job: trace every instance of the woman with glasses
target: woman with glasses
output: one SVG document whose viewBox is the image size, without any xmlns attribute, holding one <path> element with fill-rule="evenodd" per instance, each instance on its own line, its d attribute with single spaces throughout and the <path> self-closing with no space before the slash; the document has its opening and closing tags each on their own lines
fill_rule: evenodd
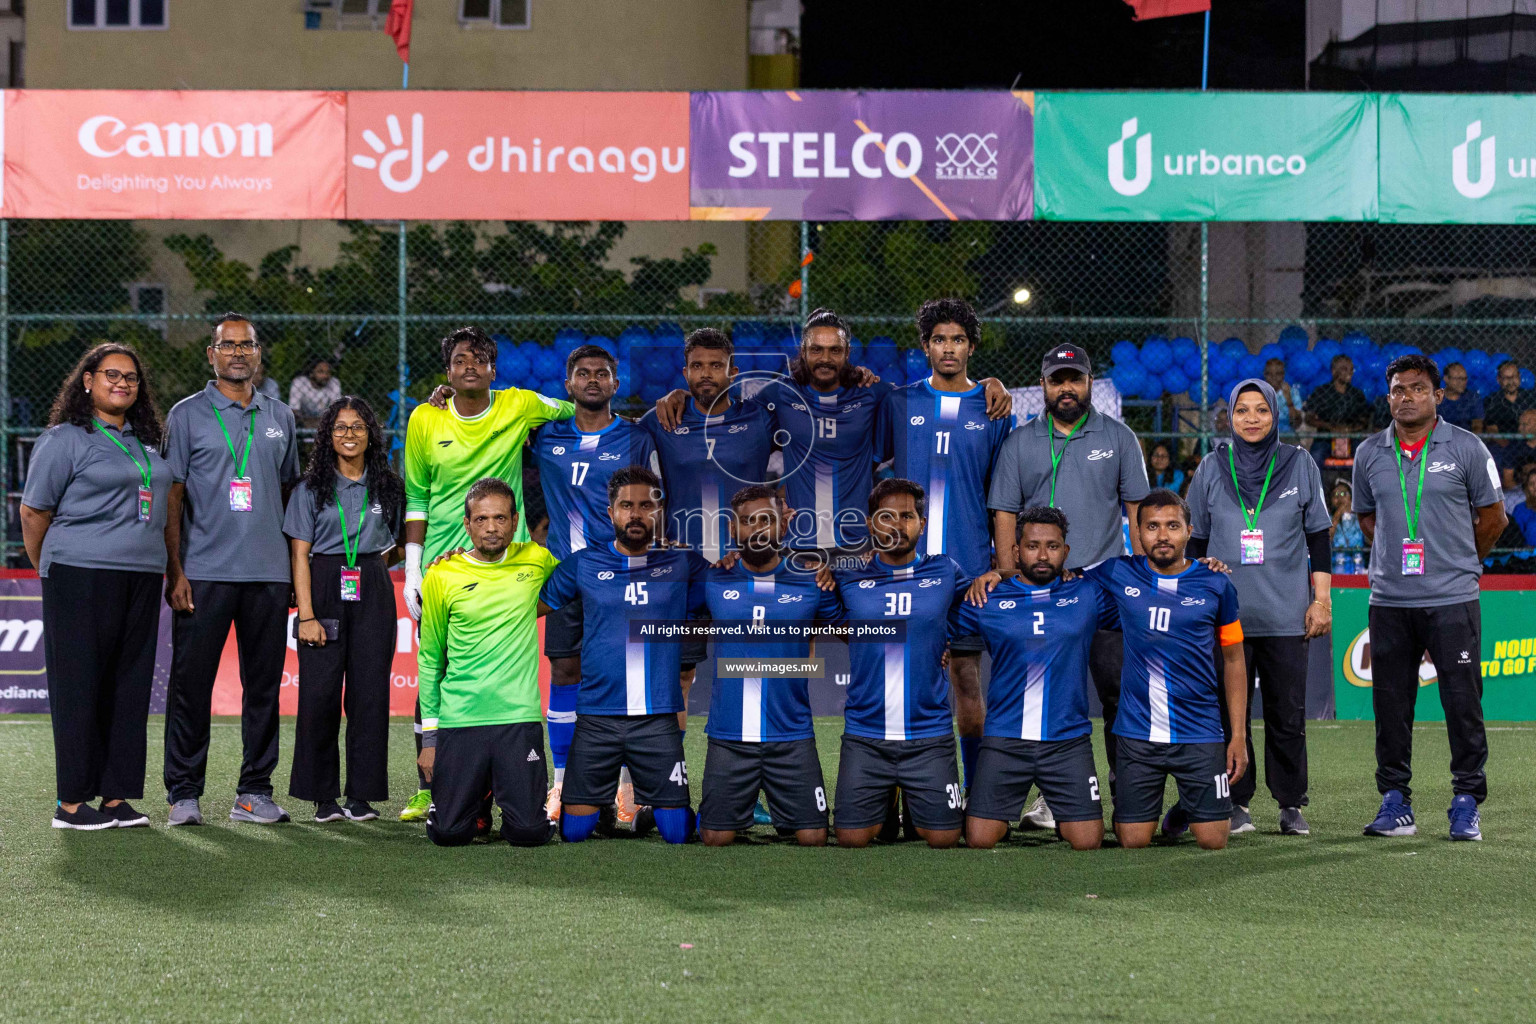
<svg viewBox="0 0 1536 1024">
<path fill-rule="evenodd" d="M 299 701 L 290 795 L 315 803 L 315 822 L 366 821 L 378 816 L 370 801 L 387 800 L 387 750 L 391 665 L 396 636 L 396 608 L 393 584 L 386 570 L 403 520 L 404 487 L 390 466 L 380 427 L 368 404 L 356 396 L 344 396 L 327 406 L 317 427 L 316 444 L 304 477 L 290 497 L 283 528 L 289 539 L 297 614 Z M 338 739 L 343 709 L 347 719 L 345 788 L 341 783 Z"/>
<path fill-rule="evenodd" d="M 163 428 L 138 355 L 125 345 L 103 344 L 92 348 L 69 373 L 52 407 L 49 426 L 33 449 L 22 496 L 21 521 L 25 548 L 42 581 L 45 660 L 54 739 L 58 801 L 52 827 L 87 831 L 147 825 L 149 820 L 126 801 L 143 797 L 146 762 L 146 727 L 161 605 L 161 582 L 166 563 L 167 498 L 172 476 L 159 450 Z"/>
</svg>

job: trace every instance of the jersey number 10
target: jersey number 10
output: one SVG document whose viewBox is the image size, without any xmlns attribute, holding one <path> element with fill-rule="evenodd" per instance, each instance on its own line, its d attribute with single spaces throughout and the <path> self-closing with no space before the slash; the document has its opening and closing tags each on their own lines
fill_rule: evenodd
<svg viewBox="0 0 1536 1024">
<path fill-rule="evenodd" d="M 1149 628 L 1153 630 L 1167 632 L 1169 628 L 1171 611 L 1168 607 L 1151 607 L 1149 611 Z"/>
</svg>

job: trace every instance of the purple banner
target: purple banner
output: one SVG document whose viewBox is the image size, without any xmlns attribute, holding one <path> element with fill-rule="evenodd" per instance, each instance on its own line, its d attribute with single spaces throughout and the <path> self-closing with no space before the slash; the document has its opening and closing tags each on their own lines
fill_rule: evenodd
<svg viewBox="0 0 1536 1024">
<path fill-rule="evenodd" d="M 906 91 L 876 92 L 694 92 L 691 98 L 691 217 L 696 220 L 1022 220 L 1033 216 L 1033 93 Z"/>
</svg>

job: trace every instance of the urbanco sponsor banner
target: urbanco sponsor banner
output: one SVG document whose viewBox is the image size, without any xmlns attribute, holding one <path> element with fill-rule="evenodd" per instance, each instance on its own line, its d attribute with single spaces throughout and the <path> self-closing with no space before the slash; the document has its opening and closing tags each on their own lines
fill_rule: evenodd
<svg viewBox="0 0 1536 1024">
<path fill-rule="evenodd" d="M 3 216 L 26 218 L 256 219 L 326 219 L 344 217 L 345 96 L 341 92 L 22 90 L 5 93 Z"/>
<path fill-rule="evenodd" d="M 1372 221 L 1377 215 L 1377 98 L 1373 95 L 1313 93 L 1091 93 L 1039 93 L 1035 124 L 1035 204 L 1041 218 L 1061 220 L 1235 221 Z"/>
<path fill-rule="evenodd" d="M 485 92 L 349 92 L 346 151 L 347 217 L 361 219 L 688 220 L 689 94 L 681 92 Z"/>
<path fill-rule="evenodd" d="M 692 94 L 691 135 L 692 159 L 690 200 L 694 219 L 841 220 L 1023 220 L 1032 217 L 1033 93 L 1023 92 L 958 92 L 912 91 L 872 92 L 802 91 L 798 92 L 701 92 Z"/>
<path fill-rule="evenodd" d="M 1380 219 L 1384 222 L 1433 223 L 1536 223 L 1536 96 L 1474 94 L 1466 95 L 1385 94 L 1380 97 Z"/>
</svg>

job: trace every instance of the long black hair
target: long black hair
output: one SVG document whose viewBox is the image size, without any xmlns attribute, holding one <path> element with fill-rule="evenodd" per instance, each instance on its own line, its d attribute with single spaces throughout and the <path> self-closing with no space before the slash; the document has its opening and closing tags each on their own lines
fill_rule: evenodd
<svg viewBox="0 0 1536 1024">
<path fill-rule="evenodd" d="M 402 481 L 388 463 L 389 449 L 384 441 L 378 420 L 366 401 L 354 395 L 345 395 L 328 405 L 317 427 L 316 442 L 305 473 L 304 481 L 315 504 L 315 511 L 318 516 L 335 501 L 337 453 L 334 447 L 332 432 L 340 411 L 348 408 L 354 410 L 367 427 L 368 447 L 364 457 L 370 495 L 380 502 L 386 523 L 397 524 L 404 507 L 404 489 Z"/>
<path fill-rule="evenodd" d="M 162 424 L 156 405 L 151 384 L 138 354 L 128 346 L 116 343 L 102 343 L 90 349 L 67 375 L 51 409 L 49 427 L 67 423 L 89 430 L 96 420 L 94 404 L 83 382 L 83 374 L 96 372 L 104 358 L 110 355 L 123 355 L 131 359 L 139 378 L 138 391 L 134 402 L 125 413 L 125 419 L 145 446 L 159 446 L 162 439 Z"/>
</svg>

